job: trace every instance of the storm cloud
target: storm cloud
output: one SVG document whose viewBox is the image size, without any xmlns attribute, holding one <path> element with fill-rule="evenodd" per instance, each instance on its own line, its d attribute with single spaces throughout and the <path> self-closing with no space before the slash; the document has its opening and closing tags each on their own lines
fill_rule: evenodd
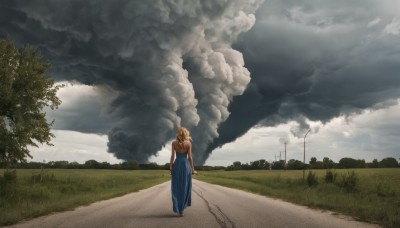
<svg viewBox="0 0 400 228">
<path fill-rule="evenodd" d="M 51 61 L 54 66 L 51 73 L 58 80 L 76 81 L 84 84 L 96 86 L 106 85 L 114 91 L 116 98 L 108 103 L 107 115 L 112 125 L 108 132 L 108 150 L 118 158 L 143 162 L 151 156 L 156 154 L 167 141 L 173 138 L 175 130 L 180 126 L 191 128 L 197 151 L 194 156 L 197 164 L 203 164 L 208 157 L 205 153 L 207 146 L 214 138 L 218 137 L 217 126 L 229 117 L 228 106 L 233 96 L 242 94 L 250 80 L 250 72 L 245 68 L 242 54 L 230 47 L 239 34 L 250 29 L 255 21 L 254 13 L 261 2 L 257 0 L 244 2 L 223 0 L 215 1 L 120 1 L 116 2 L 102 1 L 74 1 L 10 1 L 2 2 L 2 34 L 7 33 L 20 44 L 31 43 L 37 45 Z M 97 130 L 90 128 L 82 129 L 82 125 L 75 130 L 85 131 Z"/>
<path fill-rule="evenodd" d="M 254 126 L 274 126 L 294 120 L 300 124 L 290 131 L 295 137 L 303 137 L 309 127 L 307 120 L 325 123 L 338 116 L 350 116 L 368 110 L 375 110 L 396 104 L 400 93 L 400 22 L 400 3 L 396 1 L 343 1 L 325 2 L 309 0 L 301 1 L 277 1 L 273 0 L 265 2 L 256 14 L 256 23 L 250 31 L 240 36 L 239 40 L 233 47 L 243 53 L 246 65 L 252 76 L 248 87 L 242 96 L 235 97 L 229 108 L 231 115 L 219 128 L 219 136 L 208 149 L 209 152 L 218 147 L 235 140 Z"/>
<path fill-rule="evenodd" d="M 279 0 L 257 1 L 226 0 L 208 1 L 197 0 L 187 1 L 66 1 L 24 1 L 10 0 L 0 2 L 0 35 L 4 37 L 8 35 L 19 45 L 29 43 L 37 45 L 53 66 L 50 74 L 58 81 L 65 81 L 92 86 L 96 90 L 74 103 L 60 107 L 61 113 L 56 115 L 56 128 L 92 133 L 108 134 L 108 150 L 118 158 L 143 162 L 160 150 L 165 143 L 174 138 L 174 132 L 180 125 L 190 128 L 194 141 L 195 164 L 203 164 L 215 148 L 236 140 L 254 126 L 274 126 L 294 120 L 299 123 L 290 133 L 300 138 L 309 127 L 307 120 L 326 122 L 338 116 L 349 116 L 370 109 L 381 109 L 395 104 L 400 96 L 400 2 L 393 0 L 374 1 L 370 0 L 324 2 L 313 0 L 291 1 Z"/>
</svg>

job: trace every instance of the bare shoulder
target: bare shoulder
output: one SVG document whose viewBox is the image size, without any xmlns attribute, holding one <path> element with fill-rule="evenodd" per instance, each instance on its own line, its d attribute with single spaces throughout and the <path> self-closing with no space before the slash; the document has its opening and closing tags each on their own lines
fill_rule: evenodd
<svg viewBox="0 0 400 228">
<path fill-rule="evenodd" d="M 186 146 L 189 148 L 193 147 L 192 146 L 192 143 L 188 140 L 189 141 L 185 141 Z"/>
<path fill-rule="evenodd" d="M 175 148 L 177 144 L 177 140 L 175 140 L 172 142 L 172 146 L 175 150 Z"/>
</svg>

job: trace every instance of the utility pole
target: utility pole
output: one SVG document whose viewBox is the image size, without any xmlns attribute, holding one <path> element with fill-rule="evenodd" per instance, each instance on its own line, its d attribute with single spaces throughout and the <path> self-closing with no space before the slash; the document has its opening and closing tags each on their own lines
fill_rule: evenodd
<svg viewBox="0 0 400 228">
<path fill-rule="evenodd" d="M 283 160 L 281 158 L 281 152 L 280 150 L 279 161 Z"/>
<path fill-rule="evenodd" d="M 307 135 L 310 131 L 310 128 L 305 135 L 304 138 L 304 154 L 303 163 L 304 167 L 303 172 L 303 180 L 305 180 L 305 166 L 306 168 L 305 163 L 305 140 Z"/>
<path fill-rule="evenodd" d="M 284 142 L 285 148 L 285 170 L 287 166 L 286 159 L 286 146 L 287 142 Z"/>
</svg>

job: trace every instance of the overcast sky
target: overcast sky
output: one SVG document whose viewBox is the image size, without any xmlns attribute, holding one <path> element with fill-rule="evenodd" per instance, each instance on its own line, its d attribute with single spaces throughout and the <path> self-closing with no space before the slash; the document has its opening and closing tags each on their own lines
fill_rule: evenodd
<svg viewBox="0 0 400 228">
<path fill-rule="evenodd" d="M 57 82 L 67 84 L 57 93 L 63 103 L 57 111 L 47 111 L 49 120 L 55 119 L 53 147 L 32 148 L 33 161 L 63 160 L 83 162 L 90 159 L 117 163 L 125 159 L 133 159 L 141 162 L 152 161 L 162 164 L 169 162 L 170 142 L 179 126 L 186 126 L 192 131 L 195 163 L 211 165 L 229 165 L 236 161 L 247 162 L 262 159 L 273 161 L 284 149 L 283 141 L 287 141 L 287 159 L 303 160 L 303 136 L 311 128 L 306 143 L 306 159 L 328 157 L 337 162 L 342 156 L 369 160 L 390 157 L 400 158 L 400 76 L 400 2 L 396 0 L 321 1 L 313 0 L 289 1 L 282 0 L 222 1 L 207 1 L 193 0 L 178 4 L 173 1 L 157 1 L 150 3 L 146 1 L 85 1 L 37 2 L 9 0 L 0 2 L 0 36 L 13 38 L 18 46 L 28 43 L 36 45 L 53 66 L 49 73 Z"/>
</svg>

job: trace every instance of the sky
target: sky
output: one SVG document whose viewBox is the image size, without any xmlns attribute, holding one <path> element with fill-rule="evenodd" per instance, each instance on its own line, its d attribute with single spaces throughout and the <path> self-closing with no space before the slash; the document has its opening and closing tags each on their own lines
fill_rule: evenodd
<svg viewBox="0 0 400 228">
<path fill-rule="evenodd" d="M 56 93 L 63 102 L 57 111 L 46 110 L 47 118 L 55 121 L 53 147 L 43 146 L 31 149 L 34 161 L 49 161 L 62 160 L 82 162 L 91 159 L 116 163 L 126 160 L 164 164 L 169 162 L 171 140 L 180 125 L 190 129 L 193 140 L 193 156 L 196 164 L 228 166 L 235 161 L 248 162 L 260 159 L 271 161 L 284 157 L 284 142 L 287 142 L 286 158 L 303 160 L 305 133 L 310 129 L 306 139 L 306 163 L 312 157 L 328 157 L 337 162 L 340 158 L 349 157 L 370 161 L 387 157 L 400 158 L 400 76 L 400 2 L 396 0 L 364 0 L 324 2 L 315 0 L 287 1 L 283 0 L 179 1 L 108 1 L 41 1 L 34 3 L 28 1 L 8 0 L 0 2 L 0 36 L 13 39 L 18 47 L 28 43 L 36 45 L 52 65 L 49 75 L 59 84 L 67 85 Z"/>
</svg>

